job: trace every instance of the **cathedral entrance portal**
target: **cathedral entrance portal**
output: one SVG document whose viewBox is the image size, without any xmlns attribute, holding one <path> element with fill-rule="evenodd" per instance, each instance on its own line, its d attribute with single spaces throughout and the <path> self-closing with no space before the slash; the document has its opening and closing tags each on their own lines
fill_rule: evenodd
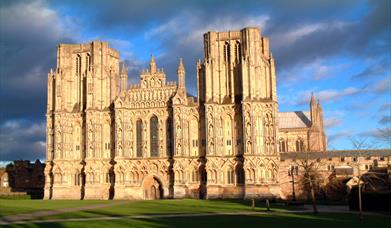
<svg viewBox="0 0 391 228">
<path fill-rule="evenodd" d="M 144 198 L 144 199 L 149 200 L 163 199 L 163 188 L 161 182 L 157 177 L 153 176 L 149 176 L 147 177 L 146 177 L 143 184 Z"/>
</svg>

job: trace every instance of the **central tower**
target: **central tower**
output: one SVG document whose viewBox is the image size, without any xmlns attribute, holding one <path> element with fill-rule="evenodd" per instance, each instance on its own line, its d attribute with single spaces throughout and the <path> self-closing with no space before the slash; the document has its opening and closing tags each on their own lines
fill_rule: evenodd
<svg viewBox="0 0 391 228">
<path fill-rule="evenodd" d="M 274 60 L 270 52 L 268 39 L 261 36 L 259 28 L 249 27 L 239 31 L 217 32 L 209 32 L 204 35 L 204 61 L 198 63 L 198 92 L 200 101 L 201 117 L 206 126 L 202 137 L 207 141 L 204 155 L 205 169 L 207 176 L 207 191 L 208 198 L 223 197 L 259 197 L 278 194 L 277 173 L 279 159 L 276 144 L 277 125 L 276 120 L 278 106 L 276 94 L 276 85 Z"/>
</svg>

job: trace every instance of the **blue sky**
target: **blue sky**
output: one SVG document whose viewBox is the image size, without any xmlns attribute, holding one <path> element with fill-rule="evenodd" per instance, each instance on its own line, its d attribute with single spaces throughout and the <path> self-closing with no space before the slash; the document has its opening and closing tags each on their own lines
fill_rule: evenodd
<svg viewBox="0 0 391 228">
<path fill-rule="evenodd" d="M 279 111 L 307 110 L 311 91 L 319 98 L 323 106 L 326 131 L 330 149 L 352 149 L 351 137 L 360 137 L 376 143 L 374 147 L 390 147 L 391 122 L 391 1 L 362 1 L 358 0 L 334 1 L 208 1 L 102 1 L 46 1 L 42 0 L 24 1 L 5 1 L 0 2 L 0 106 L 0 161 L 19 159 L 43 159 L 45 155 L 45 121 L 47 72 L 55 66 L 56 45 L 60 43 L 81 43 L 93 40 L 105 40 L 121 52 L 121 57 L 126 64 L 131 83 L 137 82 L 141 69 L 145 68 L 152 53 L 156 56 L 158 66 L 164 68 L 170 81 L 176 79 L 175 71 L 179 58 L 183 56 L 187 73 L 186 84 L 190 93 L 196 95 L 195 64 L 198 58 L 203 58 L 202 35 L 208 31 L 236 30 L 248 26 L 261 26 L 263 36 L 270 37 L 271 51 L 276 59 L 279 106 Z"/>
</svg>

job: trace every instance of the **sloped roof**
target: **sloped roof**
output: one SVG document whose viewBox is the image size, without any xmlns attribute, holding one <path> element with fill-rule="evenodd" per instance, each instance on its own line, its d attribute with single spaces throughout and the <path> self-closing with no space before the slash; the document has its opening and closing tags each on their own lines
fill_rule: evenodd
<svg viewBox="0 0 391 228">
<path fill-rule="evenodd" d="M 278 113 L 279 119 L 279 128 L 303 128 L 310 127 L 311 123 L 310 116 L 310 112 L 296 111 L 292 112 L 280 112 Z"/>
</svg>

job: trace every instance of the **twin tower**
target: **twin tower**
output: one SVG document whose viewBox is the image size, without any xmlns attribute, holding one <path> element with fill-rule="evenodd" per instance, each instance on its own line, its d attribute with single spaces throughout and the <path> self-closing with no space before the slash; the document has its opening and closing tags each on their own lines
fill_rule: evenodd
<svg viewBox="0 0 391 228">
<path fill-rule="evenodd" d="M 49 71 L 48 80 L 47 127 L 47 147 L 45 199 L 149 199 L 190 197 L 195 198 L 232 198 L 278 196 L 280 192 L 278 180 L 279 155 L 278 150 L 278 108 L 276 92 L 275 62 L 270 52 L 268 39 L 261 36 L 259 28 L 245 28 L 239 31 L 211 32 L 204 34 L 204 61 L 197 61 L 198 98 L 191 97 L 186 93 L 185 80 L 186 71 L 181 59 L 177 68 L 178 83 L 166 81 L 166 73 L 158 67 L 152 55 L 148 69 L 142 70 L 139 84 L 128 85 L 126 67 L 120 64 L 119 53 L 104 42 L 95 41 L 87 44 L 59 44 L 57 51 L 57 68 Z"/>
</svg>

